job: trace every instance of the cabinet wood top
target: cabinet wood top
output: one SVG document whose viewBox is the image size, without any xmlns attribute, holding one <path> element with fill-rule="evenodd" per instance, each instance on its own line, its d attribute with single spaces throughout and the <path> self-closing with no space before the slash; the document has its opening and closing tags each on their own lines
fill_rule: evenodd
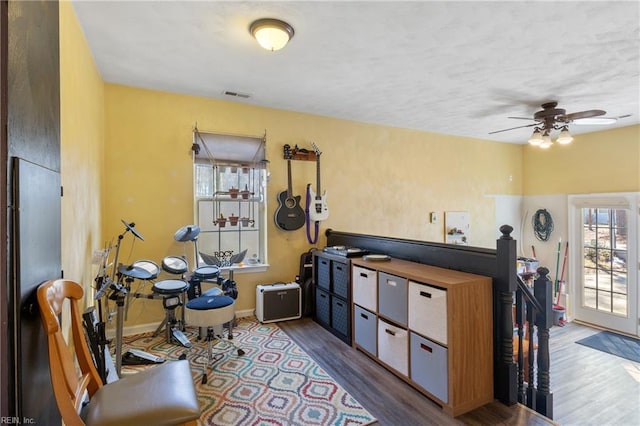
<svg viewBox="0 0 640 426">
<path fill-rule="evenodd" d="M 491 285 L 491 277 L 484 276 L 437 267 L 393 258 L 388 261 L 367 261 L 361 258 L 351 258 L 352 265 L 383 272 L 406 278 L 410 280 L 422 283 L 431 284 L 445 288 L 472 284 L 476 285 L 483 282 Z"/>
</svg>

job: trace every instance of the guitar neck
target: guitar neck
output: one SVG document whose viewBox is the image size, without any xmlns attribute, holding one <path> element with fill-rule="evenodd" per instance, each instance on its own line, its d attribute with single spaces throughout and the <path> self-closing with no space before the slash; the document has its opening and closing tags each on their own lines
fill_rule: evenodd
<svg viewBox="0 0 640 426">
<path fill-rule="evenodd" d="M 321 188 L 320 166 L 320 155 L 318 154 L 316 155 L 317 171 L 317 194 L 316 198 L 317 198 L 321 197 L 322 193 Z"/>
<path fill-rule="evenodd" d="M 292 187 L 291 167 L 291 160 L 289 159 L 287 160 L 288 178 L 287 195 L 288 199 L 289 199 L 293 198 Z"/>
</svg>

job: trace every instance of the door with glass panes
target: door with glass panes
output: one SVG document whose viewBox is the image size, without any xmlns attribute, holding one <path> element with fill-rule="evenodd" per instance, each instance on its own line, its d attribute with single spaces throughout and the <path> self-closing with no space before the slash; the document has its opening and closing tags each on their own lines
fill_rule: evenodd
<svg viewBox="0 0 640 426">
<path fill-rule="evenodd" d="M 638 335 L 638 203 L 636 194 L 617 194 L 606 196 L 572 196 L 569 200 L 571 243 L 572 250 L 570 275 L 574 281 L 572 296 L 574 301 L 575 319 L 613 330 Z"/>
</svg>

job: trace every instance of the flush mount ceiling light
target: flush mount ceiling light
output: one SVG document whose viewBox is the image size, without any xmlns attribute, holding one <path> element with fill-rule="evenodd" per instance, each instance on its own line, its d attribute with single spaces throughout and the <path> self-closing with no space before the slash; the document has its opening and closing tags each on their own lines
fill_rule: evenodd
<svg viewBox="0 0 640 426">
<path fill-rule="evenodd" d="M 277 19 L 269 18 L 265 18 L 254 21 L 250 26 L 249 30 L 252 35 L 265 50 L 276 51 L 284 48 L 289 41 L 294 35 L 294 30 L 292 26 L 285 22 Z"/>
</svg>

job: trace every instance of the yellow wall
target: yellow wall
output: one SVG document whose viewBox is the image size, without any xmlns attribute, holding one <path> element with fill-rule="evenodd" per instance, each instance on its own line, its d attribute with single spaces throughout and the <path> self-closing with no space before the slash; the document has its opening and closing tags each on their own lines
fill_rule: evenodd
<svg viewBox="0 0 640 426">
<path fill-rule="evenodd" d="M 120 219 L 133 223 L 146 240 L 140 242 L 127 233 L 123 240 L 119 261 L 126 263 L 145 258 L 160 263 L 166 255 L 193 255 L 193 246 L 173 241 L 174 231 L 193 222 L 191 132 L 195 123 L 204 131 L 256 135 L 267 133 L 267 155 L 271 163 L 268 215 L 269 272 L 235 275 L 240 287 L 239 310 L 253 309 L 255 284 L 292 280 L 298 270 L 298 255 L 309 248 L 303 229 L 292 232 L 279 231 L 273 224 L 277 193 L 286 187 L 286 161 L 281 157 L 284 143 L 309 148 L 311 140 L 321 147 L 323 187 L 328 191 L 330 217 L 320 228 L 431 241 L 444 241 L 444 211 L 470 211 L 472 245 L 495 247 L 495 195 L 524 195 L 640 191 L 640 126 L 576 136 L 576 142 L 568 147 L 555 146 L 549 150 L 373 125 L 198 97 L 165 93 L 102 83 L 70 3 L 60 2 L 62 175 L 65 194 L 63 201 L 63 264 L 65 276 L 90 284 L 96 273 L 90 254 L 125 231 Z M 159 301 L 137 299 L 129 309 L 127 325 L 157 323 L 164 315 Z M 315 163 L 297 161 L 293 163 L 294 193 L 303 195 L 307 183 L 315 184 Z M 427 218 L 430 211 L 439 213 L 439 224 L 429 224 Z M 322 235 L 318 247 L 326 244 Z"/>
<path fill-rule="evenodd" d="M 291 232 L 278 230 L 273 223 L 277 193 L 286 188 L 286 164 L 282 152 L 284 143 L 309 148 L 312 140 L 322 149 L 322 187 L 327 190 L 330 218 L 321 224 L 321 232 L 328 228 L 339 230 L 422 240 L 443 241 L 443 211 L 469 211 L 471 218 L 471 244 L 495 248 L 494 199 L 485 196 L 492 194 L 522 194 L 522 148 L 518 146 L 367 124 L 198 97 L 105 84 L 106 133 L 103 235 L 116 238 L 124 229 L 120 219 L 134 223 L 145 241 L 135 240 L 127 233 L 122 244 L 120 260 L 123 264 L 146 258 L 160 263 L 164 256 L 185 254 L 192 257 L 193 247 L 173 241 L 174 231 L 194 221 L 191 146 L 194 123 L 200 130 L 252 135 L 267 133 L 267 157 L 270 161 L 271 177 L 268 187 L 268 260 L 271 265 L 268 272 L 236 275 L 240 292 L 238 310 L 251 309 L 255 306 L 255 284 L 293 280 L 298 270 L 299 254 L 309 248 L 303 229 Z M 138 299 L 129 313 L 129 324 L 154 322 L 162 317 L 160 302 Z M 308 182 L 315 186 L 315 162 L 294 161 L 292 165 L 294 193 L 303 195 Z M 435 225 L 427 223 L 429 211 L 436 211 L 442 219 Z M 322 238 L 317 245 L 324 246 Z"/>
<path fill-rule="evenodd" d="M 524 165 L 523 169 L 524 195 L 629 192 L 640 191 L 640 126 L 636 125 L 587 134 L 576 135 L 573 143 L 567 146 L 555 145 L 547 150 L 529 146 L 524 148 Z"/>
<path fill-rule="evenodd" d="M 62 200 L 62 264 L 65 277 L 83 283 L 86 289 L 91 285 L 96 272 L 91 266 L 91 257 L 93 250 L 103 247 L 101 232 L 101 214 L 104 138 L 104 84 L 98 72 L 70 2 L 60 2 L 59 7 L 60 33 L 60 91 L 61 113 L 61 176 L 64 193 Z"/>
</svg>

